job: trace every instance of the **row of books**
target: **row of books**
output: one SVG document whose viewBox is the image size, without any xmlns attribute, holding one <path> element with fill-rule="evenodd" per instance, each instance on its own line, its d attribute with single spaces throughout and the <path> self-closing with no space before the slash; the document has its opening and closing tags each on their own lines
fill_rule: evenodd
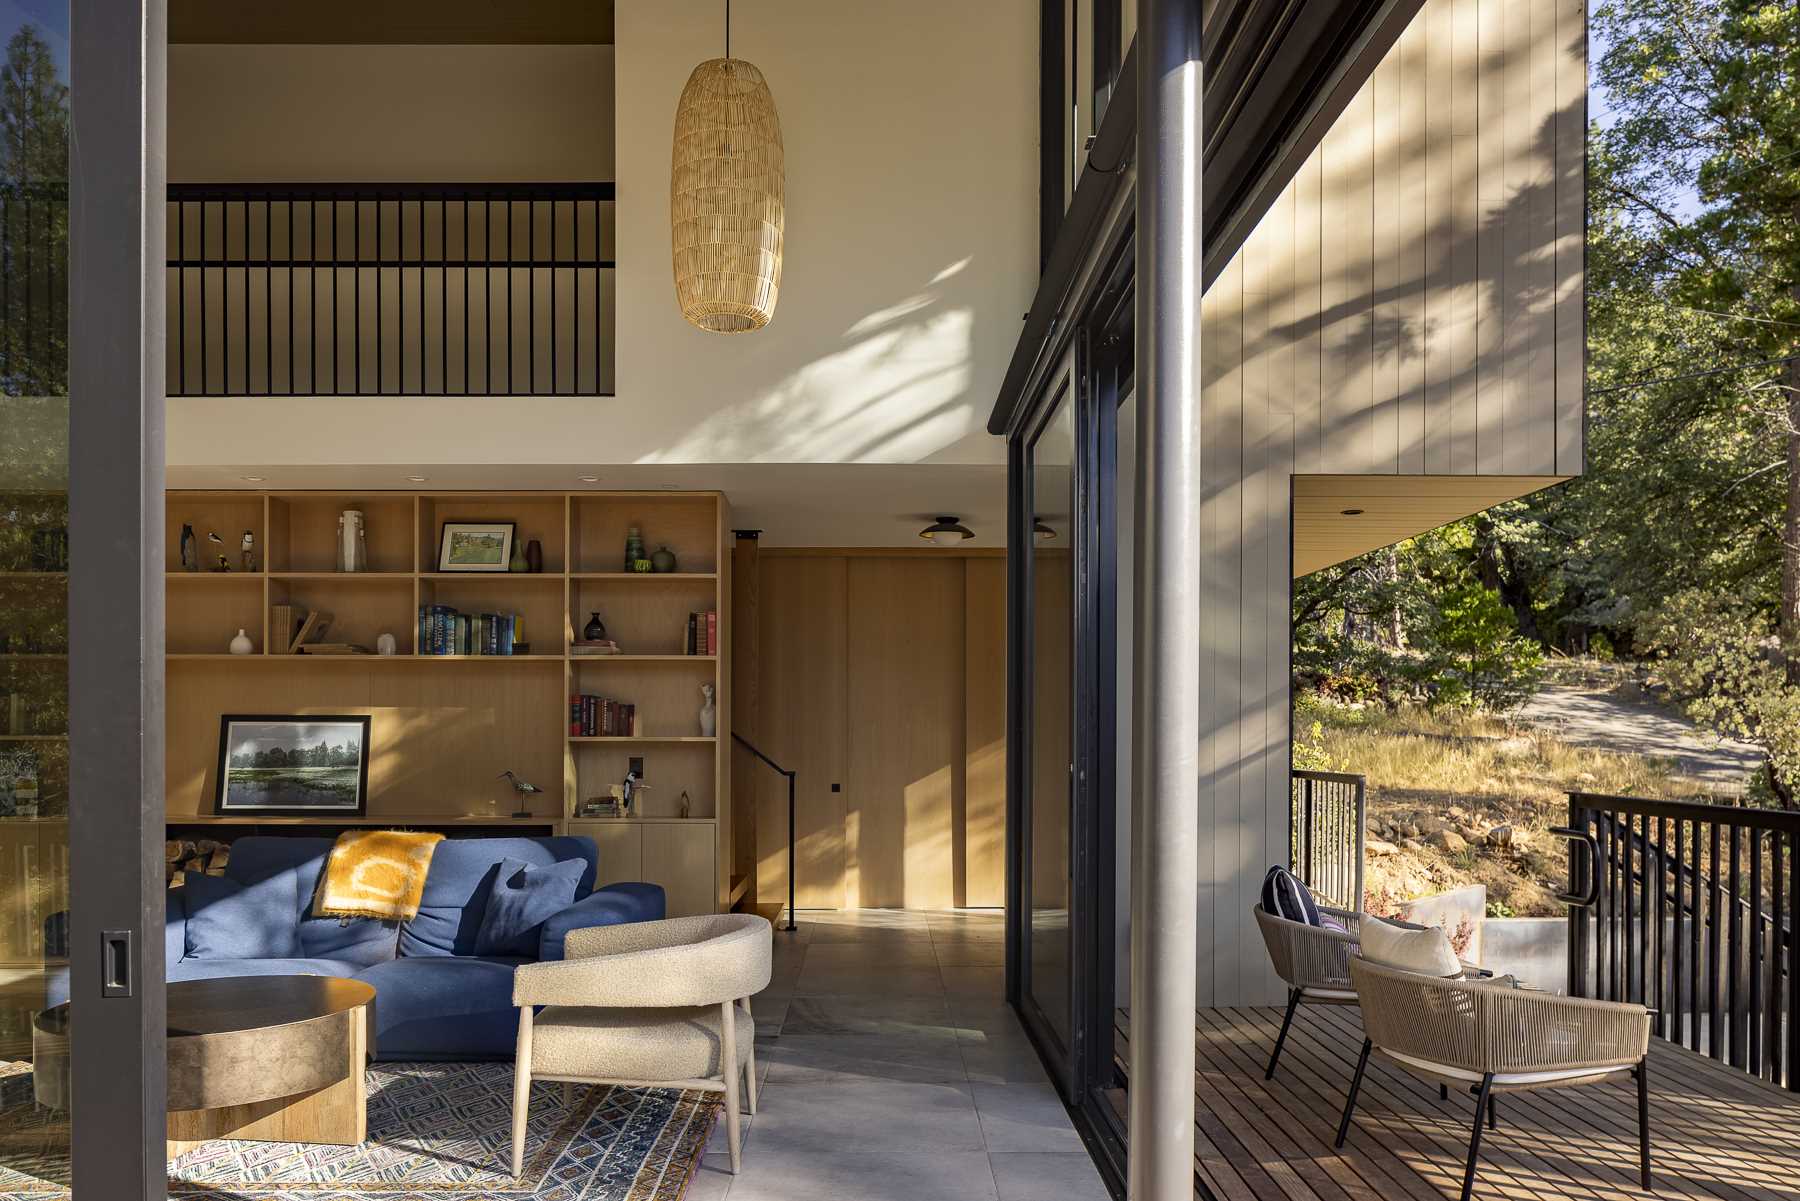
<svg viewBox="0 0 1800 1201">
<path fill-rule="evenodd" d="M 481 613 L 465 614 L 447 605 L 426 605 L 419 608 L 418 648 L 421 655 L 505 656 L 514 654 L 516 645 L 524 642 L 524 619 L 517 613 Z"/>
<path fill-rule="evenodd" d="M 570 711 L 569 734 L 576 737 L 618 737 L 635 736 L 637 732 L 636 710 L 634 705 L 595 695 L 575 694 L 570 696 Z"/>
<path fill-rule="evenodd" d="M 710 610 L 703 613 L 692 612 L 688 614 L 683 653 L 689 655 L 716 655 L 718 651 L 718 634 L 717 611 Z"/>
</svg>

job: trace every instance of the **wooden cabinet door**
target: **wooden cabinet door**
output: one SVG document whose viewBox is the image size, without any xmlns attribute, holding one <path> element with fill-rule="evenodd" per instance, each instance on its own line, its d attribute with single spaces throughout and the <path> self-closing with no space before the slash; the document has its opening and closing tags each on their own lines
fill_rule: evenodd
<svg viewBox="0 0 1800 1201">
<path fill-rule="evenodd" d="M 598 852 L 598 866 L 595 887 L 615 883 L 645 880 L 643 849 L 643 826 L 627 821 L 602 819 L 593 821 L 571 821 L 567 823 L 567 832 L 573 836 L 585 836 L 594 839 Z"/>
<path fill-rule="evenodd" d="M 667 901 L 667 917 L 678 917 L 712 913 L 717 910 L 717 895 L 714 826 L 710 823 L 663 822 L 643 825 L 642 855 L 645 881 L 663 886 Z"/>
</svg>

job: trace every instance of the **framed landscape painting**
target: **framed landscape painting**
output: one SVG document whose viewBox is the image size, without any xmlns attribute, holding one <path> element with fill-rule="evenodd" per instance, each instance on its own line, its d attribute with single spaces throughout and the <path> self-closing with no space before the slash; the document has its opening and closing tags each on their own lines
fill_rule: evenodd
<svg viewBox="0 0 1800 1201">
<path fill-rule="evenodd" d="M 269 715 L 222 715 L 215 809 L 218 814 L 281 816 L 361 816 L 365 813 L 370 722 L 369 715 L 267 716 Z"/>
<path fill-rule="evenodd" d="M 508 522 L 445 522 L 442 528 L 438 566 L 439 572 L 508 572 L 516 523 Z"/>
</svg>

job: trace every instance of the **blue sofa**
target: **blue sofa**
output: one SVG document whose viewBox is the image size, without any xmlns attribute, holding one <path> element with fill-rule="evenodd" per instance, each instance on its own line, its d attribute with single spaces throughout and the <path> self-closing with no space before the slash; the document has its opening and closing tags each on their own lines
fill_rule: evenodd
<svg viewBox="0 0 1800 1201">
<path fill-rule="evenodd" d="M 238 884 L 273 889 L 273 906 L 287 905 L 287 883 L 295 882 L 290 911 L 295 930 L 275 929 L 276 938 L 298 948 L 298 957 L 230 957 L 196 943 L 189 930 L 187 889 L 171 889 L 167 898 L 165 948 L 169 981 L 252 975 L 306 974 L 351 977 L 376 989 L 376 1057 L 385 1061 L 511 1059 L 518 1023 L 512 1000 L 513 969 L 521 963 L 562 959 L 564 937 L 573 929 L 663 918 L 666 909 L 663 889 L 648 883 L 616 884 L 593 890 L 598 855 L 593 840 L 583 837 L 445 839 L 435 847 L 418 914 L 405 924 L 311 916 L 312 898 L 333 841 L 328 838 L 251 836 L 234 841 L 224 878 Z M 537 866 L 580 860 L 585 864 L 573 903 L 541 925 L 535 958 L 475 955 L 476 937 L 503 857 Z M 238 943 L 240 950 L 267 937 L 260 932 Z"/>
</svg>

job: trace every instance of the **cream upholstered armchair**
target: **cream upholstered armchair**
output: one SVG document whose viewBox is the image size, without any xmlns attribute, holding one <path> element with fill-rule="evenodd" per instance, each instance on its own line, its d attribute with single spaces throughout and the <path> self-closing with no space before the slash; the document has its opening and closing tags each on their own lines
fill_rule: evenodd
<svg viewBox="0 0 1800 1201">
<path fill-rule="evenodd" d="M 1498 1092 L 1574 1087 L 1631 1074 L 1637 1082 L 1641 1184 L 1651 1190 L 1647 1072 L 1649 1012 L 1641 1005 L 1566 997 L 1520 989 L 1510 983 L 1442 979 L 1378 965 L 1358 958 L 1349 965 L 1352 984 L 1360 1000 L 1365 1039 L 1335 1142 L 1343 1145 L 1371 1052 L 1416 1076 L 1446 1086 L 1467 1087 L 1477 1101 L 1461 1196 L 1468 1201 L 1474 1180 L 1485 1115 L 1490 1130 L 1494 1125 L 1493 1095 Z"/>
<path fill-rule="evenodd" d="M 769 985 L 773 936 L 768 920 L 753 914 L 720 914 L 583 929 L 568 934 L 564 960 L 523 965 L 515 973 L 514 1002 L 519 1009 L 513 1124 L 512 1170 L 521 1174 L 531 1079 L 577 1083 L 694 1088 L 725 1093 L 732 1171 L 737 1172 L 740 1154 L 740 1094 L 749 1112 L 755 1113 L 754 1027 L 749 998 Z"/>
</svg>

